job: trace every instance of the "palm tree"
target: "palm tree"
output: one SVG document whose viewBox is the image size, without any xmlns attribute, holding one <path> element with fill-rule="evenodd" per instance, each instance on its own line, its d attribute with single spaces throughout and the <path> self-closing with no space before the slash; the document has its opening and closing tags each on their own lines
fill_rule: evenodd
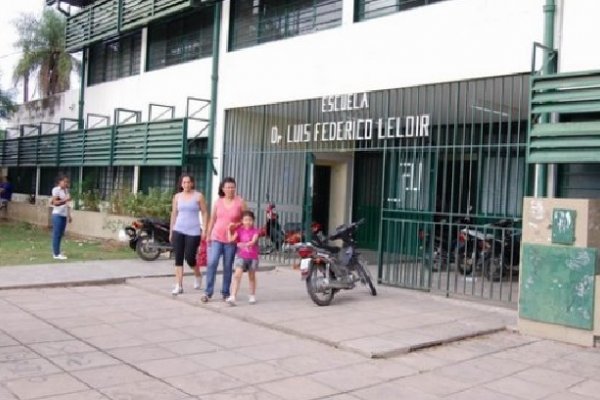
<svg viewBox="0 0 600 400">
<path fill-rule="evenodd" d="M 13 101 L 13 97 L 11 92 L 4 90 L 0 86 L 0 119 L 4 119 L 8 117 L 12 112 L 16 111 L 16 106 Z"/>
<path fill-rule="evenodd" d="M 40 19 L 30 14 L 24 14 L 14 23 L 20 37 L 14 46 L 21 50 L 22 54 L 13 74 L 15 84 L 22 80 L 24 85 L 24 102 L 29 101 L 29 81 L 32 76 L 37 76 L 38 85 L 42 98 L 70 89 L 70 74 L 73 69 L 78 70 L 80 62 L 65 51 L 65 29 L 66 21 L 64 16 L 50 8 L 46 8 Z"/>
</svg>

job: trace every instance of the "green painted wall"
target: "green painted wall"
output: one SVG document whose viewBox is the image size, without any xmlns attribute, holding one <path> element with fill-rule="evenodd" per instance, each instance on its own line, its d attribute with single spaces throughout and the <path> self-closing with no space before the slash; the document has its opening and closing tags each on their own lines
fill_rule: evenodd
<svg viewBox="0 0 600 400">
<path fill-rule="evenodd" d="M 521 282 L 519 302 L 519 309 L 520 317 L 536 321 L 557 324 L 581 329 L 592 330 L 594 318 L 595 275 L 599 273 L 597 266 L 598 249 L 592 248 L 564 247 L 523 244 L 521 272 Z"/>
</svg>

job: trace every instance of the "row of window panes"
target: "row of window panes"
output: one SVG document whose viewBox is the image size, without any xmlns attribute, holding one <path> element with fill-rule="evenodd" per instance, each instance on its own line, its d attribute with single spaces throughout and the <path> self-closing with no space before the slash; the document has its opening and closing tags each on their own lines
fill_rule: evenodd
<svg viewBox="0 0 600 400">
<path fill-rule="evenodd" d="M 210 56 L 212 52 L 212 34 L 213 30 L 212 11 L 199 12 L 158 24 L 150 26 L 148 30 L 148 49 L 147 70 L 154 70 L 177 64 Z M 90 49 L 89 76 L 89 85 L 115 80 L 121 78 L 139 74 L 141 59 L 141 31 L 113 41 L 94 45 Z"/>
<path fill-rule="evenodd" d="M 341 26 L 342 19 L 342 0 L 237 0 L 232 2 L 231 23 L 230 50 L 241 49 L 259 44 Z M 205 10 L 150 26 L 148 32 L 148 49 L 147 70 L 154 70 L 177 64 L 210 56 L 212 52 L 213 12 L 211 8 Z M 115 80 L 120 78 L 139 74 L 141 58 L 141 33 L 138 32 L 111 42 L 98 44 L 90 48 L 89 85 Z M 356 0 L 356 19 L 359 21 L 442 1 L 444 0 Z"/>
<path fill-rule="evenodd" d="M 138 74 L 140 69 L 141 47 L 141 33 L 138 32 L 111 42 L 98 44 L 90 48 L 89 78 L 88 81 L 90 85 L 98 83 L 110 81 Z"/>
<path fill-rule="evenodd" d="M 231 21 L 232 29 L 230 40 L 230 49 L 234 50 L 249 47 L 259 44 L 340 26 L 342 21 L 342 0 L 297 0 L 285 2 L 277 0 L 239 0 L 232 3 Z"/>
<path fill-rule="evenodd" d="M 356 0 L 356 13 L 355 20 L 358 21 L 375 18 L 410 9 L 431 4 L 440 2 L 445 0 Z"/>
</svg>

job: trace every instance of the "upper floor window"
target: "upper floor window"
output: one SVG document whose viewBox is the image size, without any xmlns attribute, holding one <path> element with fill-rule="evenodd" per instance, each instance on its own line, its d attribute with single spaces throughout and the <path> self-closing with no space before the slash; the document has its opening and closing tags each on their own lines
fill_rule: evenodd
<svg viewBox="0 0 600 400">
<path fill-rule="evenodd" d="M 140 74 L 141 45 L 141 32 L 137 32 L 131 35 L 123 37 L 113 41 L 96 44 L 90 47 L 89 60 L 89 74 L 88 85 L 115 80 L 120 78 Z"/>
<path fill-rule="evenodd" d="M 358 21 L 374 18 L 425 5 L 436 3 L 445 0 L 356 0 L 356 15 L 355 19 Z"/>
<path fill-rule="evenodd" d="M 165 22 L 150 26 L 148 30 L 148 53 L 147 70 L 153 70 L 210 56 L 212 55 L 213 17 L 213 9 L 210 7 L 204 10 Z"/>
<path fill-rule="evenodd" d="M 273 41 L 340 26 L 342 21 L 342 0 L 237 0 L 231 3 L 231 9 L 230 50 L 235 50 Z"/>
</svg>

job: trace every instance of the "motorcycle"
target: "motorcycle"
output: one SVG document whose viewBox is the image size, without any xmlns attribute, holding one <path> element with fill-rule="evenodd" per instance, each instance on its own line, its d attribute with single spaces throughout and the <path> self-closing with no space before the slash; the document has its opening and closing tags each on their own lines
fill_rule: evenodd
<svg viewBox="0 0 600 400">
<path fill-rule="evenodd" d="M 504 277 L 512 277 L 518 275 L 519 271 L 521 235 L 512 233 L 513 221 L 509 220 L 501 220 L 491 225 L 494 229 L 494 233 L 493 238 L 485 240 L 483 244 L 478 262 L 478 269 L 482 270 L 488 280 L 499 281 Z"/>
<path fill-rule="evenodd" d="M 339 226 L 333 234 L 326 239 L 317 235 L 310 243 L 299 243 L 294 246 L 300 259 L 300 270 L 302 279 L 306 282 L 307 291 L 312 301 L 319 306 L 328 306 L 337 292 L 343 289 L 348 290 L 353 289 L 358 281 L 369 288 L 371 295 L 376 296 L 377 292 L 372 280 L 370 272 L 365 264 L 359 260 L 359 254 L 356 249 L 357 244 L 354 237 L 358 226 L 365 221 L 361 220 L 350 224 Z M 328 245 L 326 240 L 337 240 L 342 239 L 342 247 Z"/>
<path fill-rule="evenodd" d="M 520 255 L 520 235 L 512 235 L 511 229 L 513 222 L 509 220 L 501 220 L 495 223 L 487 224 L 481 229 L 467 226 L 460 231 L 459 238 L 459 243 L 457 249 L 457 267 L 460 272 L 465 275 L 471 275 L 475 271 L 482 272 L 485 277 L 490 280 L 499 280 L 503 274 L 509 274 L 516 267 L 518 272 L 519 257 Z M 499 231 L 500 237 L 496 237 Z"/>
<path fill-rule="evenodd" d="M 160 220 L 148 218 L 142 218 L 132 222 L 131 226 L 124 227 L 124 233 L 129 242 L 130 248 L 135 251 L 142 260 L 149 261 L 157 260 L 161 253 L 168 252 L 172 252 L 173 248 L 169 241 L 170 227 L 169 223 Z"/>
<path fill-rule="evenodd" d="M 464 237 L 462 242 L 459 232 L 461 227 L 471 222 L 469 216 L 456 219 L 449 224 L 446 219 L 441 219 L 437 222 L 433 224 L 433 229 L 428 226 L 418 231 L 419 248 L 423 253 L 424 260 L 430 264 L 433 271 L 439 271 L 445 269 L 451 264 L 455 262 L 457 253 L 464 247 Z"/>
<path fill-rule="evenodd" d="M 266 208 L 266 217 L 265 224 L 261 230 L 261 237 L 259 241 L 259 253 L 262 255 L 270 254 L 274 251 L 279 251 L 283 242 L 283 233 L 279 224 L 277 211 L 275 209 L 275 204 L 269 201 L 268 200 Z"/>
<path fill-rule="evenodd" d="M 288 222 L 283 225 L 283 230 L 280 226 L 278 213 L 275 209 L 275 204 L 269 201 L 267 196 L 266 216 L 265 224 L 262 228 L 259 240 L 259 253 L 262 255 L 267 255 L 279 250 L 288 251 L 296 244 L 304 241 L 303 227 L 301 222 Z M 314 236 L 322 235 L 322 228 L 320 224 L 313 222 L 311 227 Z"/>
</svg>

